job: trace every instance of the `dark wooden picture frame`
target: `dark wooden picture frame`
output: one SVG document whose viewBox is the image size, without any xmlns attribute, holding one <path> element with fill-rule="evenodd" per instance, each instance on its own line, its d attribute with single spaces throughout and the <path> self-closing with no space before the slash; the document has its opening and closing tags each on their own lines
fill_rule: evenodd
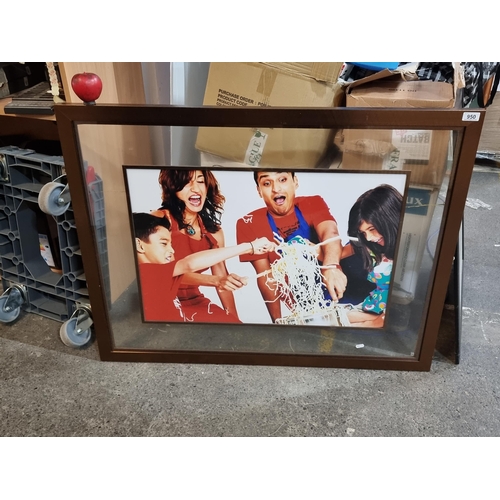
<svg viewBox="0 0 500 500">
<path fill-rule="evenodd" d="M 484 116 L 484 110 L 469 112 L 461 110 L 335 108 L 331 109 L 287 108 L 226 108 L 206 107 L 194 108 L 169 106 L 57 105 L 56 115 L 73 205 L 92 308 L 92 314 L 101 360 L 126 361 L 215 363 L 360 368 L 408 370 L 429 370 L 433 355 L 468 188 Z M 414 328 L 418 335 L 413 349 L 407 355 L 387 354 L 374 350 L 368 355 L 356 352 L 360 342 L 345 353 L 300 351 L 296 349 L 286 352 L 282 349 L 260 352 L 256 349 L 206 348 L 139 348 L 116 343 L 111 328 L 109 300 L 106 295 L 105 277 L 99 258 L 99 247 L 85 180 L 85 160 L 80 149 L 79 128 L 82 124 L 87 127 L 106 125 L 126 126 L 193 127 L 248 127 L 343 130 L 348 129 L 373 129 L 438 130 L 453 131 L 453 156 L 442 215 L 436 238 L 436 248 L 421 314 Z M 247 325 L 233 335 L 243 335 L 253 331 L 253 325 Z M 115 207 L 121 212 L 127 207 Z"/>
</svg>

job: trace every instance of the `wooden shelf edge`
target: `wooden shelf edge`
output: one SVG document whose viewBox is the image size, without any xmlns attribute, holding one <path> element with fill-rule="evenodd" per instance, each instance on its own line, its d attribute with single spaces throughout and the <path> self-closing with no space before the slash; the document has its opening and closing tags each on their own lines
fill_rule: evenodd
<svg viewBox="0 0 500 500">
<path fill-rule="evenodd" d="M 9 114 L 5 113 L 4 109 L 6 105 L 10 103 L 13 100 L 10 98 L 4 98 L 0 100 L 0 115 L 15 118 L 24 118 L 40 120 L 49 121 L 56 121 L 55 115 L 38 115 L 16 114 Z"/>
</svg>

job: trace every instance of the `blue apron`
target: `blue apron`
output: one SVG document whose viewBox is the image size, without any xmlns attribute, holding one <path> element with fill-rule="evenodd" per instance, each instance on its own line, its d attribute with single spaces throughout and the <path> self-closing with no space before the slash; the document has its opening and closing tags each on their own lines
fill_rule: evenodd
<svg viewBox="0 0 500 500">
<path fill-rule="evenodd" d="M 303 238 L 308 240 L 312 243 L 315 244 L 319 243 L 319 239 L 315 230 L 307 222 L 298 207 L 294 206 L 295 213 L 298 223 L 298 227 L 284 238 L 285 243 L 295 238 Z M 280 233 L 272 216 L 267 211 L 267 218 L 270 226 L 273 232 L 283 237 Z M 325 285 L 321 283 L 325 300 L 332 300 L 331 296 Z"/>
</svg>

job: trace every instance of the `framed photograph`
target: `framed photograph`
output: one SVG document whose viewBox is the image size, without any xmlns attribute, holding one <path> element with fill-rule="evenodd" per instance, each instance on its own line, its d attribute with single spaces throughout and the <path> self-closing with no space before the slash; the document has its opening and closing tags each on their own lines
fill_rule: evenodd
<svg viewBox="0 0 500 500">
<path fill-rule="evenodd" d="M 429 370 L 432 362 L 482 124 L 484 110 L 465 113 L 454 109 L 301 108 L 201 107 L 126 105 L 66 105 L 54 107 L 78 236 L 78 250 L 85 270 L 81 293 L 89 295 L 94 334 L 102 361 L 244 364 L 408 370 Z"/>
<path fill-rule="evenodd" d="M 386 316 L 390 315 L 390 303 L 393 263 L 396 258 L 406 199 L 408 176 L 406 172 L 371 172 L 328 170 L 278 171 L 208 168 L 124 166 L 130 221 L 130 229 L 134 247 L 143 321 L 166 323 L 224 323 L 256 325 L 286 325 L 331 326 L 351 328 L 383 328 Z M 211 286 L 218 279 L 219 287 Z"/>
</svg>

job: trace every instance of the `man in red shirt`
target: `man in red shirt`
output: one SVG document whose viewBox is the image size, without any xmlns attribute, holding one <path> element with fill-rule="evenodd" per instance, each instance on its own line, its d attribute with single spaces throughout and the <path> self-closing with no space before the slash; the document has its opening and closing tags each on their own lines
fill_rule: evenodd
<svg viewBox="0 0 500 500">
<path fill-rule="evenodd" d="M 276 233 L 286 242 L 297 236 L 316 244 L 339 236 L 336 222 L 324 200 L 319 196 L 311 196 L 297 197 L 298 179 L 294 172 L 255 171 L 254 176 L 258 192 L 266 206 L 249 213 L 238 220 L 236 226 L 237 242 L 250 241 L 258 237 L 266 237 L 272 241 Z M 342 247 L 340 237 L 321 246 L 319 260 L 322 266 L 328 266 L 327 270 L 322 268 L 323 279 L 326 290 L 325 297 L 330 298 L 335 302 L 342 298 L 347 284 L 347 279 L 340 266 Z M 258 286 L 273 322 L 281 317 L 281 302 L 277 298 L 275 289 L 269 287 L 266 276 L 262 275 L 258 280 Z M 274 251 L 263 255 L 241 255 L 240 262 L 251 262 L 257 274 L 265 273 L 279 256 Z"/>
</svg>

